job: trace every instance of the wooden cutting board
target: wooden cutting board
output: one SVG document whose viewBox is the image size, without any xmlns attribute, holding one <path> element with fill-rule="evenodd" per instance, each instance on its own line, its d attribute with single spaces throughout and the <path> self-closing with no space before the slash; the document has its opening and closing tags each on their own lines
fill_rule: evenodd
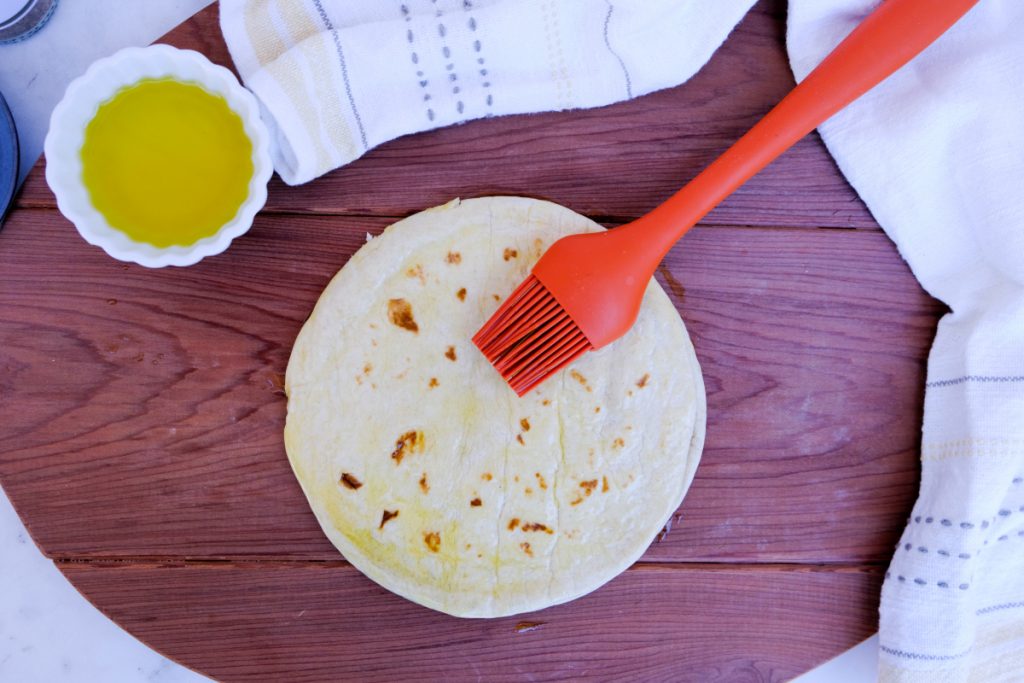
<svg viewBox="0 0 1024 683">
<path fill-rule="evenodd" d="M 39 545 L 85 596 L 137 637 L 188 666 L 223 681 L 569 680 L 774 681 L 794 676 L 849 647 L 876 629 L 880 579 L 915 496 L 925 357 L 942 307 L 924 293 L 813 135 L 717 209 L 668 256 L 658 275 L 688 324 L 705 374 L 709 405 L 708 444 L 695 481 L 671 528 L 633 568 L 591 596 L 541 612 L 497 620 L 457 620 L 411 604 L 377 587 L 344 562 L 319 530 L 284 457 L 282 377 L 293 340 L 325 284 L 365 240 L 398 218 L 456 197 L 520 193 L 552 199 L 610 225 L 637 217 L 686 182 L 793 86 L 784 53 L 784 2 L 763 0 L 691 83 L 636 100 L 598 110 L 493 119 L 397 140 L 339 171 L 297 189 L 273 181 L 266 209 L 228 252 L 186 269 L 150 270 L 114 261 L 83 241 L 57 211 L 40 166 L 32 173 L 0 238 L 0 480 Z M 231 65 L 211 6 L 162 41 L 201 51 L 219 64 Z"/>
</svg>

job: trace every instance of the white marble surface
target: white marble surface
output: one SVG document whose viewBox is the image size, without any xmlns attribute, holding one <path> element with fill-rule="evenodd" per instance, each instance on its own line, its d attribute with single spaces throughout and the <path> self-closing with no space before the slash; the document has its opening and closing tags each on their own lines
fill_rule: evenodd
<svg viewBox="0 0 1024 683">
<path fill-rule="evenodd" d="M 192 683 L 210 680 L 166 659 L 128 635 L 85 601 L 34 545 L 1 489 L 0 494 L 0 683 L 128 683 L 151 680 L 160 683 Z M 51 109 L 57 104 L 67 84 L 96 59 L 129 45 L 146 45 L 212 1 L 200 0 L 62 0 L 51 20 L 38 34 L 20 44 L 0 47 L 0 86 L 17 122 L 22 153 L 22 179 L 40 155 Z M 799 679 L 800 683 L 862 683 L 876 680 L 877 638 L 872 638 L 840 657 Z"/>
<path fill-rule="evenodd" d="M 0 681 L 11 683 L 112 683 L 153 681 L 159 683 L 198 683 L 210 680 L 163 657 L 130 636 L 83 599 L 51 562 L 40 553 L 21 523 L 5 494 L 0 490 L 0 631 Z"/>
<path fill-rule="evenodd" d="M 878 635 L 875 634 L 840 655 L 791 681 L 791 683 L 878 683 L 878 664 L 879 654 Z"/>
</svg>

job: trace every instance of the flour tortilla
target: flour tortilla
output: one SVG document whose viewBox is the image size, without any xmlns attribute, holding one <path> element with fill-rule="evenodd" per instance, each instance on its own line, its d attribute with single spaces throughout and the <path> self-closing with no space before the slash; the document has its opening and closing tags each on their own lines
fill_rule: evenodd
<svg viewBox="0 0 1024 683">
<path fill-rule="evenodd" d="M 546 248 L 562 235 L 603 230 L 592 221 L 556 204 L 523 198 L 497 197 L 452 202 L 400 221 L 362 247 L 328 285 L 296 341 L 287 372 L 288 414 L 284 440 L 292 467 L 324 532 L 348 561 L 381 586 L 425 606 L 461 617 L 495 617 L 539 609 L 576 598 L 601 586 L 638 559 L 681 502 L 693 476 L 703 446 L 706 406 L 700 369 L 685 327 L 662 288 L 652 280 L 636 325 L 618 342 L 584 357 L 523 398 L 517 398 L 470 341 L 473 334 L 523 278 Z"/>
</svg>

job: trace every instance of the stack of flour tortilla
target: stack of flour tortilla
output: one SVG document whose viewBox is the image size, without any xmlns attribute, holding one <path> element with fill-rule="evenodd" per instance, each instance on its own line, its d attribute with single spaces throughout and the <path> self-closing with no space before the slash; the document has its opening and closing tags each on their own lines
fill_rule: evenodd
<svg viewBox="0 0 1024 683">
<path fill-rule="evenodd" d="M 700 370 L 683 322 L 660 286 L 650 283 L 637 323 L 626 336 L 606 348 L 588 354 L 523 398 L 518 398 L 469 340 L 549 246 L 563 235 L 602 230 L 601 226 L 559 205 L 524 198 L 498 197 L 453 202 L 398 222 L 360 249 L 328 285 L 297 339 L 287 371 L 288 414 L 285 439 L 289 459 L 322 529 L 350 563 L 387 589 L 430 608 L 463 617 L 493 617 L 534 610 L 576 598 L 601 586 L 637 560 L 679 505 L 693 477 L 703 445 L 706 405 Z"/>
</svg>

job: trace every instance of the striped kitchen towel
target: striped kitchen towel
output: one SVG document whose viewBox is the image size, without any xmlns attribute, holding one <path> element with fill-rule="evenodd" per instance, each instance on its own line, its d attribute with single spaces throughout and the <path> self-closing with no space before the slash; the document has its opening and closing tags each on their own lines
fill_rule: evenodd
<svg viewBox="0 0 1024 683">
<path fill-rule="evenodd" d="M 233 59 L 246 86 L 257 95 L 273 134 L 275 168 L 287 184 L 300 184 L 354 160 L 373 147 L 399 136 L 489 116 L 601 106 L 675 85 L 687 80 L 702 66 L 752 4 L 753 0 L 442 0 L 220 0 L 221 27 Z"/>
<path fill-rule="evenodd" d="M 905 68 L 819 128 L 839 166 L 899 249 L 926 290 L 952 309 L 940 322 L 928 363 L 921 450 L 922 474 L 920 494 L 886 575 L 880 607 L 880 680 L 886 683 L 922 683 L 1024 681 L 1024 39 L 1024 3 L 1019 0 L 983 0 L 957 26 Z M 876 5 L 879 0 L 791 0 L 788 33 L 789 54 L 798 79 L 803 77 Z"/>
</svg>

